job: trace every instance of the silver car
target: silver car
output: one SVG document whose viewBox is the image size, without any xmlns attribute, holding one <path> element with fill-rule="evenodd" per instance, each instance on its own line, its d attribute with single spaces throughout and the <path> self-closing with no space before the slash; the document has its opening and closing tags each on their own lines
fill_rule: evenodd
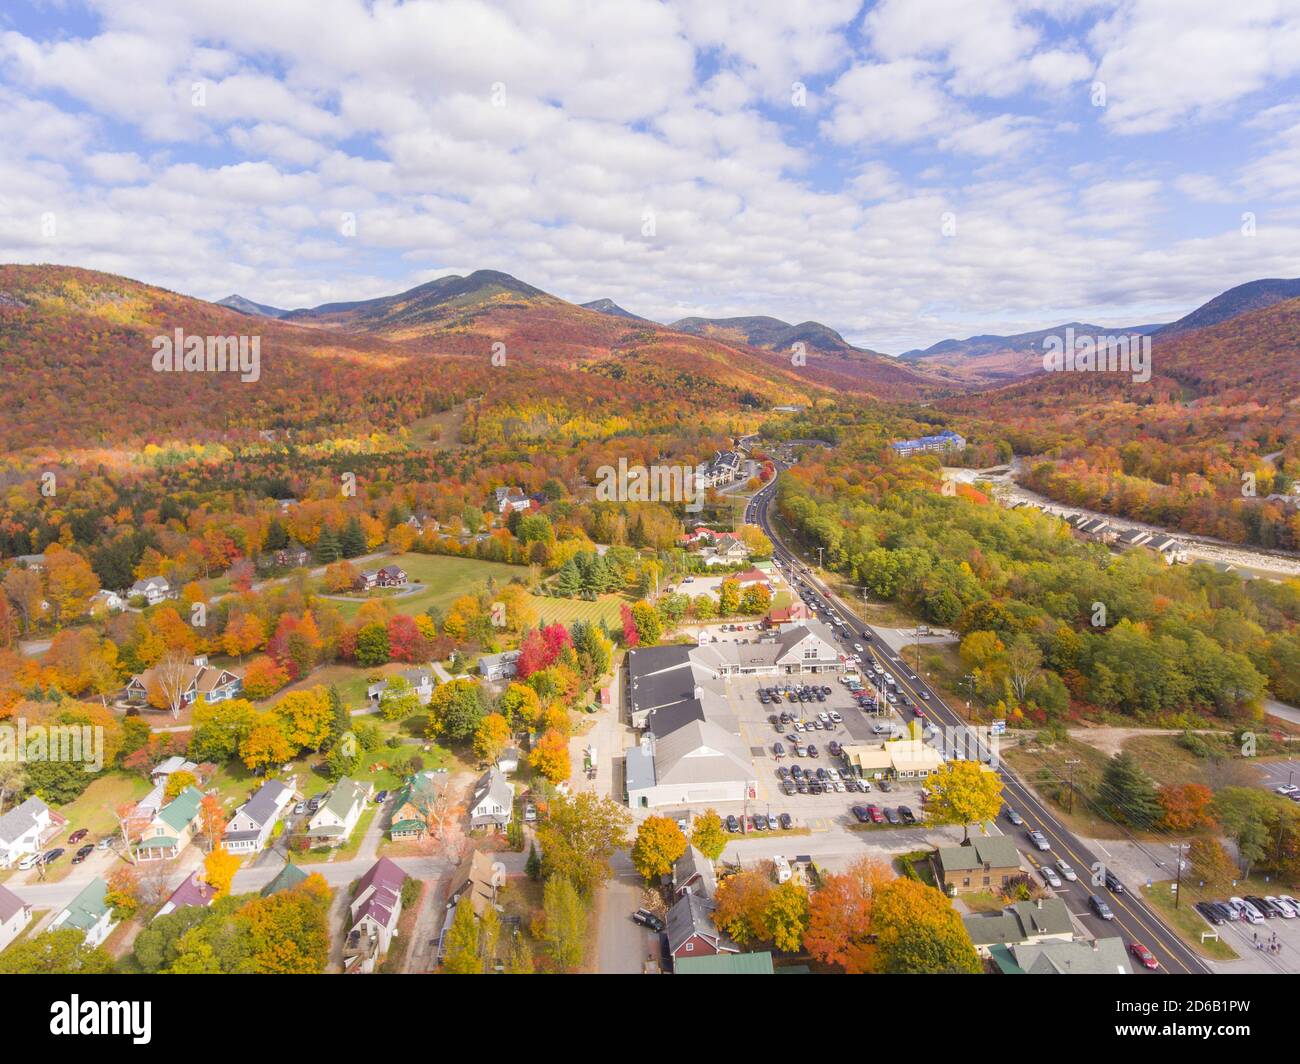
<svg viewBox="0 0 1300 1064">
<path fill-rule="evenodd" d="M 1046 837 L 1039 830 L 1030 830 L 1027 835 L 1039 851 L 1048 851 L 1052 848 Z"/>
</svg>

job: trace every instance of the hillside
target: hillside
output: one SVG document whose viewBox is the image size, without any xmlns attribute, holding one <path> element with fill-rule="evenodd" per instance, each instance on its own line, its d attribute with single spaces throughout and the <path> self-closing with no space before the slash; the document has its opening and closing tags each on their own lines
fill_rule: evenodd
<svg viewBox="0 0 1300 1064">
<path fill-rule="evenodd" d="M 1224 322 L 1252 310 L 1261 310 L 1278 303 L 1300 297 L 1300 278 L 1294 279 L 1261 279 L 1237 286 L 1218 295 L 1182 318 L 1164 327 L 1160 332 L 1165 338 Z"/>
<path fill-rule="evenodd" d="M 263 304 L 257 303 L 237 294 L 233 294 L 217 301 L 217 305 L 226 307 L 251 316 L 258 316 L 279 319 L 288 315 L 290 311 Z"/>
<path fill-rule="evenodd" d="M 961 339 L 946 339 L 924 349 L 914 349 L 899 356 L 900 360 L 926 372 L 958 384 L 980 386 L 1001 384 L 1042 371 L 1043 342 L 1046 337 L 1062 335 L 1067 328 L 1073 328 L 1076 334 L 1103 335 L 1148 335 L 1160 329 L 1160 324 L 1112 328 L 1077 322 L 1070 322 L 1046 329 L 1011 335 L 984 334 Z"/>
</svg>

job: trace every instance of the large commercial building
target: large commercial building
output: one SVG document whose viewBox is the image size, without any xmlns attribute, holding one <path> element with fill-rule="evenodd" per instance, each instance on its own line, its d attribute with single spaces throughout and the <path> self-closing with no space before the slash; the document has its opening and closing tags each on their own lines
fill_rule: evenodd
<svg viewBox="0 0 1300 1064">
<path fill-rule="evenodd" d="M 756 770 L 726 695 L 730 678 L 742 675 L 775 677 L 841 671 L 845 660 L 828 628 L 816 622 L 786 626 L 753 642 L 713 642 L 629 650 L 627 662 L 629 722 L 644 733 L 639 745 L 627 752 L 625 776 L 629 806 L 637 808 L 743 801 L 757 796 Z"/>
</svg>

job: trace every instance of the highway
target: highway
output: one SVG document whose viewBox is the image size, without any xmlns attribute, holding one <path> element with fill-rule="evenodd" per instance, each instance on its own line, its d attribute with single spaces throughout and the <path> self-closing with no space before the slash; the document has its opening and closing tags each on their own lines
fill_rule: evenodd
<svg viewBox="0 0 1300 1064">
<path fill-rule="evenodd" d="M 1139 941 L 1153 953 L 1159 962 L 1158 972 L 1180 974 L 1214 974 L 1211 964 L 1197 956 L 1175 933 L 1166 926 L 1136 894 L 1137 885 L 1126 884 L 1125 894 L 1113 894 L 1102 886 L 1088 886 L 1095 868 L 1102 867 L 1095 856 L 1016 776 L 1009 766 L 1000 762 L 998 770 L 1004 784 L 1004 799 L 1025 820 L 1023 829 L 1006 825 L 1006 830 L 1023 834 L 1016 844 L 1028 844 L 1026 832 L 1032 828 L 1042 832 L 1051 845 L 1051 851 L 1041 856 L 1050 863 L 1064 857 L 1080 877 L 1077 883 L 1064 882 L 1054 893 L 1064 898 L 1071 911 L 1098 937 L 1121 935 L 1127 943 Z M 803 593 L 810 606 L 846 622 L 850 645 L 867 631 L 882 665 L 894 675 L 900 691 L 906 692 L 937 726 L 959 728 L 966 723 L 896 655 L 889 650 L 887 642 L 814 574 L 811 566 L 795 556 L 776 534 L 770 519 L 777 479 L 787 466 L 773 458 L 776 478 L 753 496 L 746 509 L 746 521 L 759 526 L 774 544 L 774 560 L 791 570 L 796 566 L 811 590 Z M 1107 922 L 1094 915 L 1087 902 L 1091 892 L 1105 899 L 1115 918 Z M 1040 851 L 1021 845 L 1025 857 L 1037 867 Z M 1131 959 L 1135 972 L 1148 971 Z"/>
</svg>

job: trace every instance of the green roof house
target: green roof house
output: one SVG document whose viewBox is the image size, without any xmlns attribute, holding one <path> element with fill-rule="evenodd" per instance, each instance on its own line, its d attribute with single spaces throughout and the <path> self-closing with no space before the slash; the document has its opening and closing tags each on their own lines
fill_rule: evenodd
<svg viewBox="0 0 1300 1064">
<path fill-rule="evenodd" d="M 308 878 L 308 874 L 299 866 L 288 861 L 272 880 L 267 883 L 260 891 L 260 896 L 265 897 L 288 890 L 294 889 Z"/>
<path fill-rule="evenodd" d="M 955 894 L 984 891 L 996 891 L 1007 884 L 1012 878 L 1021 874 L 1020 855 L 1013 841 L 1006 836 L 995 835 L 986 837 L 973 837 L 965 845 L 938 848 L 937 859 L 941 878 L 949 893 Z"/>
<path fill-rule="evenodd" d="M 191 842 L 196 830 L 203 794 L 197 788 L 190 786 L 181 791 L 174 799 L 155 813 L 141 834 L 135 846 L 136 858 L 140 861 L 164 860 L 177 857 Z"/>
<path fill-rule="evenodd" d="M 979 914 L 963 916 L 963 923 L 978 953 L 983 957 L 989 957 L 991 946 L 999 945 L 1038 944 L 1047 941 L 1072 941 L 1074 930 L 1070 915 L 1064 900 L 1056 896 L 1018 902 L 997 913 Z"/>
<path fill-rule="evenodd" d="M 346 843 L 362 814 L 373 789 L 373 784 L 353 781 L 344 776 L 335 785 L 325 803 L 320 806 L 309 822 L 306 834 L 311 845 L 337 847 Z"/>
<path fill-rule="evenodd" d="M 997 945 L 990 948 L 989 955 L 997 971 L 1002 974 L 1072 974 L 1095 975 L 1133 974 L 1123 939 L 1116 937 L 1087 941 L 1047 941 L 1037 944 Z"/>
<path fill-rule="evenodd" d="M 723 953 L 693 957 L 679 957 L 674 962 L 674 974 L 732 975 L 739 974 L 756 974 L 773 975 L 774 971 L 771 953 L 764 951 L 753 953 Z"/>
<path fill-rule="evenodd" d="M 96 876 L 54 919 L 46 930 L 53 931 L 72 927 L 84 932 L 86 945 L 94 947 L 103 944 L 117 923 L 113 918 L 112 907 L 107 903 L 108 886 L 104 879 Z"/>
</svg>

